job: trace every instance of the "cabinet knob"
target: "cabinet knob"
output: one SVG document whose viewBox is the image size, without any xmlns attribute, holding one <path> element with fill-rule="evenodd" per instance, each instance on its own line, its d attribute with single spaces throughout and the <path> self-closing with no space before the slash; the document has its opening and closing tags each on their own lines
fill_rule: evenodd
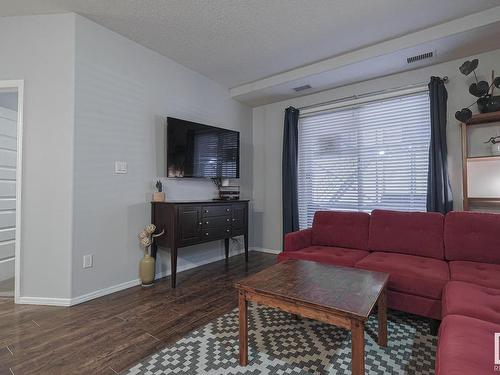
<svg viewBox="0 0 500 375">
<path fill-rule="evenodd" d="M 204 234 L 207 236 L 210 234 L 207 232 Z"/>
<path fill-rule="evenodd" d="M 229 218 L 225 220 L 228 222 L 231 220 Z"/>
<path fill-rule="evenodd" d="M 227 230 L 225 231 L 229 233 L 231 231 L 229 229 L 225 229 Z"/>
<path fill-rule="evenodd" d="M 207 221 L 204 223 L 208 225 L 210 223 Z"/>
<path fill-rule="evenodd" d="M 210 212 L 208 210 L 204 210 L 205 214 L 206 213 Z"/>
<path fill-rule="evenodd" d="M 229 212 L 231 210 L 228 208 L 227 207 L 226 212 Z"/>
<path fill-rule="evenodd" d="M 234 222 L 237 220 L 234 218 L 231 220 Z"/>
<path fill-rule="evenodd" d="M 199 223 L 197 224 L 201 226 L 202 224 L 202 222 L 197 222 Z"/>
</svg>

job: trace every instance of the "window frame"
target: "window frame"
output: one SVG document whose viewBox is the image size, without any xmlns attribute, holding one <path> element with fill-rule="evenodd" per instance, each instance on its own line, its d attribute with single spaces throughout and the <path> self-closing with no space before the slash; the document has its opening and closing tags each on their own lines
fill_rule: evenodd
<svg viewBox="0 0 500 375">
<path fill-rule="evenodd" d="M 420 96 L 424 93 L 428 93 L 428 86 L 421 85 L 405 89 L 392 90 L 389 92 L 381 92 L 357 97 L 348 100 L 336 101 L 303 109 L 299 117 L 299 148 L 298 152 L 300 153 L 300 121 L 307 117 L 324 115 L 337 112 L 353 110 L 372 104 L 380 103 L 394 99 L 416 96 Z M 303 229 L 309 226 L 312 220 L 311 214 L 308 211 L 306 205 L 306 219 L 304 219 L 302 211 L 304 210 L 301 204 L 302 194 L 308 199 L 308 193 L 301 194 L 301 180 L 300 169 L 301 157 L 299 153 L 298 160 L 298 182 L 299 220 L 300 228 Z M 363 198 L 359 198 L 356 202 L 357 208 L 342 208 L 339 210 L 352 211 L 363 211 L 368 212 L 378 207 L 373 207 L 369 209 L 359 209 Z M 429 117 L 425 119 L 429 124 L 427 141 L 430 146 L 430 102 L 429 105 Z M 356 187 L 358 194 L 363 194 L 362 191 L 364 184 L 357 182 Z M 358 156 L 358 163 L 361 155 L 359 141 L 356 145 L 356 152 Z M 358 164 L 356 167 L 358 175 L 363 172 L 361 167 Z M 411 182 L 407 188 L 414 189 L 416 185 L 414 187 L 415 182 Z M 429 149 L 427 145 L 426 155 L 428 159 L 428 153 Z M 420 180 L 424 173 L 420 170 Z M 332 207 L 332 211 L 340 209 Z M 423 205 L 419 210 L 426 209 Z M 420 156 L 425 154 L 420 150 Z M 427 179 L 425 189 L 427 189 Z M 409 195 L 413 197 L 413 193 Z M 424 174 L 427 175 L 428 171 Z"/>
</svg>

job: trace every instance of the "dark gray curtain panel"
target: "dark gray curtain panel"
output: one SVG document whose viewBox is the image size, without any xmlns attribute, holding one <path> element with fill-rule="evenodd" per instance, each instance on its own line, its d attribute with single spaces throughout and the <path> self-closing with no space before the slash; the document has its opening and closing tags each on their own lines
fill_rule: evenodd
<svg viewBox="0 0 500 375">
<path fill-rule="evenodd" d="M 282 168 L 282 201 L 283 223 L 283 237 L 288 233 L 299 230 L 298 203 L 298 191 L 297 184 L 298 174 L 297 170 L 298 166 L 298 130 L 299 110 L 289 106 L 285 111 L 284 122 L 283 145 Z"/>
<path fill-rule="evenodd" d="M 447 120 L 447 102 L 448 94 L 443 80 L 438 77 L 431 77 L 429 85 L 431 128 L 431 135 L 429 153 L 428 184 L 427 187 L 427 211 L 446 213 L 453 209 L 453 201 L 451 188 L 448 175 L 447 154 L 446 128 Z"/>
</svg>

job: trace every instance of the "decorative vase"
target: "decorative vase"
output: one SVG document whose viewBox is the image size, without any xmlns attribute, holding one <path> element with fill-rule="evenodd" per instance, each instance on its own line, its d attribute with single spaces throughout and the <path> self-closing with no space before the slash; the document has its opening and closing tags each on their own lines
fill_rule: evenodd
<svg viewBox="0 0 500 375">
<path fill-rule="evenodd" d="M 148 287 L 153 285 L 155 274 L 155 258 L 151 257 L 150 255 L 146 253 L 140 262 L 139 269 L 140 276 L 141 282 L 143 287 Z"/>
<path fill-rule="evenodd" d="M 491 154 L 496 156 L 500 155 L 500 143 L 492 143 L 491 146 Z"/>
<path fill-rule="evenodd" d="M 153 201 L 156 202 L 164 202 L 165 200 L 165 193 L 163 192 L 154 192 L 153 195 Z"/>
</svg>

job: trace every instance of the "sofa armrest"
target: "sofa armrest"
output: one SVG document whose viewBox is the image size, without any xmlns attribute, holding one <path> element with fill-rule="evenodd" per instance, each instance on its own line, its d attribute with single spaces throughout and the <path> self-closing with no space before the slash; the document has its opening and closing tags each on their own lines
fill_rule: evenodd
<svg viewBox="0 0 500 375">
<path fill-rule="evenodd" d="M 284 251 L 295 251 L 307 247 L 311 246 L 312 238 L 312 228 L 307 229 L 289 233 L 285 235 Z"/>
</svg>

